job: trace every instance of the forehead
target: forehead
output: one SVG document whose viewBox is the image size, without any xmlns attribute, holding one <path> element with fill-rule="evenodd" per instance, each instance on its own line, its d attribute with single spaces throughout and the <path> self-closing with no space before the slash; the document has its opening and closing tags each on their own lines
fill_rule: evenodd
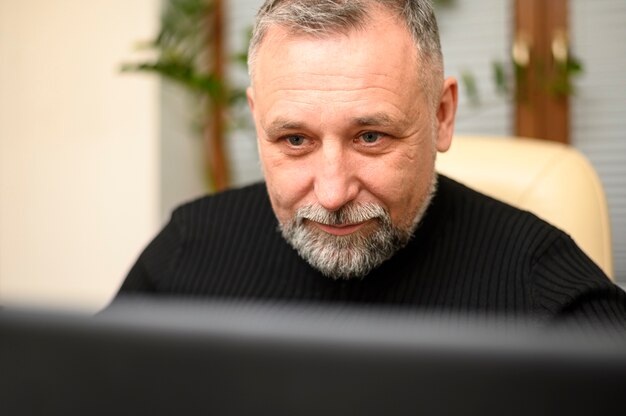
<svg viewBox="0 0 626 416">
<path fill-rule="evenodd" d="M 422 94 L 418 85 L 418 63 L 416 47 L 410 34 L 403 23 L 396 17 L 385 11 L 377 10 L 365 22 L 362 29 L 354 29 L 347 32 L 319 35 L 299 34 L 280 26 L 273 26 L 267 32 L 257 51 L 253 76 L 254 94 L 257 101 L 281 92 L 308 91 L 327 92 L 326 98 L 334 93 L 356 91 L 364 89 L 381 89 L 393 95 Z"/>
</svg>

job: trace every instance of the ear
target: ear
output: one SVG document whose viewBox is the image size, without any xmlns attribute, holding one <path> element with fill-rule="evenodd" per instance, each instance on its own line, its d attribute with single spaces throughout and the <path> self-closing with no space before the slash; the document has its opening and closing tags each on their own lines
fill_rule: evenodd
<svg viewBox="0 0 626 416">
<path fill-rule="evenodd" d="M 454 128 L 455 117 L 458 101 L 458 84 L 456 79 L 452 77 L 448 77 L 444 82 L 439 106 L 436 113 L 438 130 L 436 147 L 438 152 L 446 152 L 449 148 L 451 144 Z"/>
<path fill-rule="evenodd" d="M 252 114 L 254 115 L 254 98 L 253 89 L 250 85 L 246 90 L 246 93 L 248 104 Z"/>
</svg>

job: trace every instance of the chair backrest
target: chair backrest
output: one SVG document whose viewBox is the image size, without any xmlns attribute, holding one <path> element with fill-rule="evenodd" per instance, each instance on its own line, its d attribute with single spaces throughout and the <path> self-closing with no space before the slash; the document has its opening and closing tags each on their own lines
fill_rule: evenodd
<svg viewBox="0 0 626 416">
<path fill-rule="evenodd" d="M 449 151 L 438 155 L 436 170 L 483 193 L 517 207 L 531 212 L 567 232 L 588 256 L 598 264 L 609 277 L 613 279 L 613 264 L 609 214 L 604 190 L 596 172 L 584 156 L 571 146 L 549 141 L 524 138 L 502 137 L 464 137 L 456 136 Z"/>
</svg>

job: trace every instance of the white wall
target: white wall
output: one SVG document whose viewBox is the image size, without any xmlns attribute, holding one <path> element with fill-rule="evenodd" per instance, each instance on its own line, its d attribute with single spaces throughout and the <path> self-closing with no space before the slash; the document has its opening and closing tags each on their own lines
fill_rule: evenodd
<svg viewBox="0 0 626 416">
<path fill-rule="evenodd" d="M 155 78 L 118 72 L 120 63 L 133 55 L 132 46 L 135 41 L 152 37 L 158 28 L 159 0 L 55 0 L 0 0 L 0 303 L 32 303 L 94 310 L 104 305 L 114 293 L 138 253 L 158 227 L 158 85 Z"/>
<path fill-rule="evenodd" d="M 262 180 L 262 175 L 257 148 L 256 135 L 250 113 L 246 103 L 242 103 L 238 117 L 240 119 L 247 117 L 248 123 L 242 123 L 245 128 L 232 129 L 229 135 L 228 146 L 229 154 L 232 165 L 231 169 L 233 181 L 237 186 Z M 228 17 L 227 37 L 229 50 L 234 54 L 246 50 L 248 43 L 248 31 L 251 27 L 256 13 L 262 4 L 264 0 L 229 0 L 227 13 Z M 246 88 L 249 84 L 247 68 L 236 62 L 232 62 L 229 69 L 229 77 L 231 82 L 240 88 Z"/>
<path fill-rule="evenodd" d="M 436 10 L 440 32 L 446 76 L 455 76 L 460 82 L 464 71 L 470 72 L 475 78 L 479 94 L 479 104 L 474 106 L 469 101 L 463 83 L 460 88 L 460 99 L 457 115 L 455 130 L 457 134 L 468 135 L 510 135 L 513 129 L 513 104 L 497 93 L 493 79 L 492 62 L 508 63 L 512 28 L 512 0 L 482 0 L 480 1 L 457 1 L 450 7 L 438 7 Z"/>
<path fill-rule="evenodd" d="M 198 100 L 195 99 L 180 86 L 170 81 L 164 81 L 161 85 L 160 100 L 160 152 L 162 156 L 160 160 L 160 220 L 165 223 L 169 218 L 173 209 L 182 203 L 196 198 L 207 193 L 208 189 L 208 182 L 203 174 L 206 166 L 205 147 L 202 136 L 198 127 Z"/>
</svg>

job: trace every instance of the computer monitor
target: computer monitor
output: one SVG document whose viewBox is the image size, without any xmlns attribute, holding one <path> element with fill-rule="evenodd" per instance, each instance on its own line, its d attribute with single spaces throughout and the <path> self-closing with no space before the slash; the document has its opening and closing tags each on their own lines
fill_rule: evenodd
<svg viewBox="0 0 626 416">
<path fill-rule="evenodd" d="M 626 397 L 626 348 L 619 347 L 619 340 L 590 339 L 569 333 L 540 330 L 523 324 L 492 320 L 487 322 L 461 316 L 438 319 L 414 311 L 342 306 L 216 301 L 180 301 L 161 299 L 138 299 L 118 302 L 96 318 L 56 313 L 3 311 L 0 315 L 0 415 L 69 415 L 122 414 L 141 415 L 477 415 L 610 414 L 620 410 Z"/>
</svg>

